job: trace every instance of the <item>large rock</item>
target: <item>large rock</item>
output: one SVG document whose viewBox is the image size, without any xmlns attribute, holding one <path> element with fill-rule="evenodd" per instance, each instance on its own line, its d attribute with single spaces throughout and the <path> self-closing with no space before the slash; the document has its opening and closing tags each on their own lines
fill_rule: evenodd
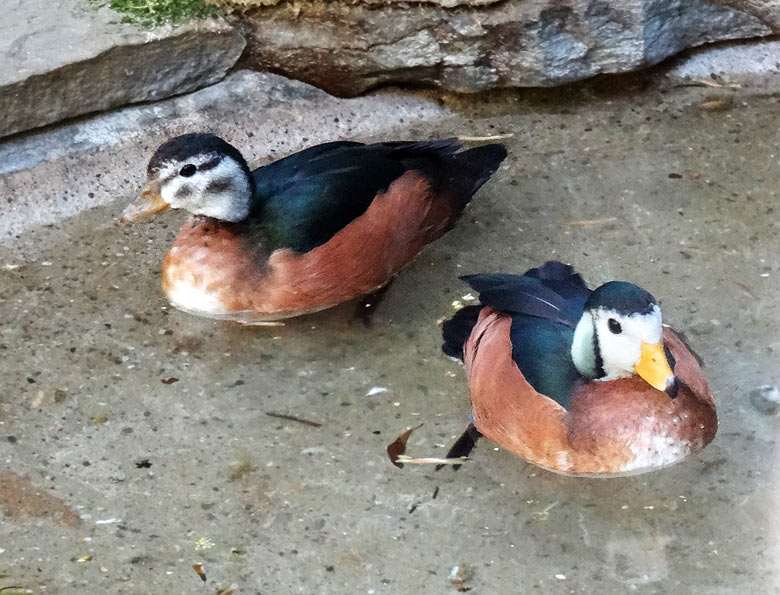
<svg viewBox="0 0 780 595">
<path fill-rule="evenodd" d="M 746 2 L 723 0 L 633 0 L 622 2 L 599 0 L 514 0 L 481 6 L 471 0 L 472 6 L 446 7 L 447 3 L 368 5 L 337 2 L 304 4 L 298 3 L 267 7 L 243 13 L 249 52 L 245 61 L 254 68 L 269 69 L 313 84 L 338 95 L 352 95 L 386 83 L 408 83 L 440 86 L 453 91 L 472 92 L 498 87 L 554 86 L 599 74 L 628 71 L 655 64 L 684 49 L 715 41 L 763 36 L 780 31 L 780 4 L 775 0 Z"/>
<path fill-rule="evenodd" d="M 236 62 L 244 47 L 243 37 L 232 28 L 219 20 L 193 22 L 174 27 L 167 26 L 148 31 L 130 23 L 123 23 L 121 15 L 78 0 L 11 0 L 12 6 L 4 6 L 4 17 L 0 23 L 0 136 L 48 124 L 66 118 L 131 103 L 154 100 L 194 90 L 220 80 Z"/>
</svg>

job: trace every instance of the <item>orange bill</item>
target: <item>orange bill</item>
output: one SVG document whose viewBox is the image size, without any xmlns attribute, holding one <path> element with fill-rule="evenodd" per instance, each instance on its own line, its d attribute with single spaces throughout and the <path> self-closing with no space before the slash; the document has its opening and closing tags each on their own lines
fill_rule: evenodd
<svg viewBox="0 0 780 595">
<path fill-rule="evenodd" d="M 170 206 L 162 197 L 160 193 L 160 186 L 159 182 L 151 182 L 146 184 L 139 194 L 137 198 L 125 208 L 119 221 L 120 225 L 131 223 L 148 216 L 167 210 Z"/>
<path fill-rule="evenodd" d="M 651 386 L 661 391 L 666 391 L 671 386 L 675 385 L 675 377 L 664 351 L 663 342 L 656 344 L 651 344 L 642 342 L 640 360 L 635 366 L 635 372 Z"/>
</svg>

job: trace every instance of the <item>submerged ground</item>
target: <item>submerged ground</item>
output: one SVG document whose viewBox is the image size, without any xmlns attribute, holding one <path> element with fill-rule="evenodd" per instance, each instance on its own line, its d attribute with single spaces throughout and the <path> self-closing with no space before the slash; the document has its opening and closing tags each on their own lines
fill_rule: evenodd
<svg viewBox="0 0 780 595">
<path fill-rule="evenodd" d="M 0 586 L 20 585 L 37 593 L 211 593 L 234 586 L 236 593 L 455 593 L 448 576 L 453 565 L 470 567 L 464 586 L 474 593 L 727 593 L 778 590 L 778 418 L 758 411 L 747 395 L 759 385 L 780 383 L 780 212 L 778 194 L 780 104 L 775 96 L 703 87 L 609 89 L 610 84 L 549 94 L 504 93 L 474 102 L 442 98 L 455 115 L 438 124 L 412 128 L 399 121 L 398 137 L 415 138 L 469 134 L 505 134 L 511 158 L 477 196 L 460 225 L 402 272 L 376 311 L 370 328 L 353 319 L 354 303 L 267 329 L 199 319 L 168 308 L 159 288 L 161 260 L 183 217 L 170 212 L 149 223 L 118 229 L 115 219 L 130 196 L 36 231 L 0 248 L 0 355 L 4 364 L 0 384 Z M 714 444 L 682 464 L 655 473 L 611 480 L 570 479 L 539 470 L 484 441 L 461 471 L 391 466 L 384 449 L 404 428 L 424 422 L 409 441 L 410 454 L 441 456 L 467 423 L 469 404 L 462 366 L 441 355 L 438 323 L 468 291 L 456 277 L 470 272 L 521 272 L 552 257 L 573 263 L 593 285 L 614 278 L 637 282 L 661 299 L 666 322 L 685 330 L 706 364 L 722 422 Z M 269 416 L 270 411 L 322 423 L 317 427 Z M 203 563 L 205 584 L 191 567 Z"/>
</svg>

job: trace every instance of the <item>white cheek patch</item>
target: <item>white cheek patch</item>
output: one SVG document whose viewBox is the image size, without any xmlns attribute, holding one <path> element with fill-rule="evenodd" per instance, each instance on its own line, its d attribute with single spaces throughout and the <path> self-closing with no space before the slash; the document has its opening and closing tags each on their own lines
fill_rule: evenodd
<svg viewBox="0 0 780 595">
<path fill-rule="evenodd" d="M 658 305 L 654 305 L 652 311 L 646 314 L 634 314 L 621 319 L 624 334 L 637 338 L 646 343 L 652 344 L 656 344 L 660 342 L 662 337 L 662 318 L 660 309 Z"/>
<path fill-rule="evenodd" d="M 217 155 L 207 154 L 188 159 L 187 163 L 167 163 L 160 168 L 157 177 L 164 180 L 161 189 L 161 197 L 173 208 L 181 208 L 197 215 L 204 215 L 226 221 L 239 221 L 248 215 L 251 189 L 246 173 L 236 161 L 228 157 L 223 157 L 216 166 L 203 170 L 198 170 L 194 175 L 186 177 L 179 174 L 182 167 L 187 164 L 198 166 L 214 161 Z"/>
<path fill-rule="evenodd" d="M 654 305 L 651 312 L 643 314 L 621 315 L 614 311 L 602 310 L 598 312 L 596 325 L 598 330 L 599 342 L 605 375 L 604 381 L 633 375 L 635 366 L 639 361 L 641 354 L 641 343 L 658 344 L 662 338 L 662 319 L 659 305 Z M 615 334 L 610 331 L 608 322 L 611 317 L 620 323 L 622 329 L 621 333 Z"/>
</svg>

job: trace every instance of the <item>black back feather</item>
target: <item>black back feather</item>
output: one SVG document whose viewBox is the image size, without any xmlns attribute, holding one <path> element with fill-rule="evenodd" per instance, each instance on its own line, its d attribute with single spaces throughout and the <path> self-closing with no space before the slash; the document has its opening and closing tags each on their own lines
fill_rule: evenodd
<svg viewBox="0 0 780 595">
<path fill-rule="evenodd" d="M 442 330 L 443 342 L 442 349 L 445 354 L 451 357 L 463 359 L 463 348 L 473 329 L 477 322 L 479 314 L 483 306 L 479 305 L 473 305 L 461 309 L 451 318 L 443 323 Z"/>
<path fill-rule="evenodd" d="M 444 190 L 461 211 L 476 191 L 496 170 L 507 153 L 502 145 L 490 145 L 460 152 L 461 145 L 455 138 L 428 142 L 391 142 L 366 145 L 352 142 L 334 142 L 309 148 L 254 171 L 255 196 L 254 215 L 260 217 L 268 230 L 274 248 L 289 247 L 298 252 L 306 252 L 325 243 L 350 222 L 364 213 L 378 193 L 386 191 L 390 184 L 408 171 L 414 170 L 422 173 L 435 190 Z"/>
<path fill-rule="evenodd" d="M 503 274 L 470 275 L 462 277 L 479 295 L 481 305 L 464 308 L 443 324 L 443 351 L 448 355 L 462 358 L 463 345 L 471 334 L 482 307 L 487 306 L 511 316 L 512 322 L 510 333 L 513 360 L 534 389 L 568 407 L 574 384 L 580 376 L 573 363 L 570 353 L 574 330 L 584 311 L 584 305 L 591 293 L 581 276 L 569 266 L 556 261 L 551 261 L 538 268 L 531 269 L 522 276 Z"/>
</svg>

